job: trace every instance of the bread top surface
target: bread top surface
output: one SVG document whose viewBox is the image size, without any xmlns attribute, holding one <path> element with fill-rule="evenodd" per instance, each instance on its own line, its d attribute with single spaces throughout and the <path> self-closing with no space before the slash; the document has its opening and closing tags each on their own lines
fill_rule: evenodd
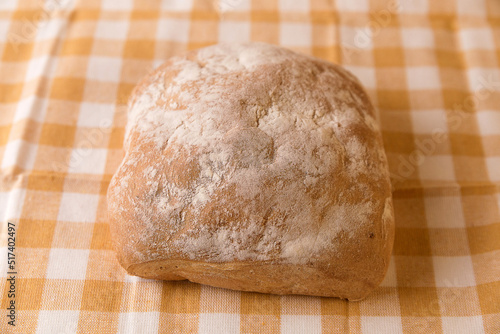
<svg viewBox="0 0 500 334">
<path fill-rule="evenodd" d="M 339 66 L 278 47 L 259 43 L 212 46 L 172 58 L 143 80 L 134 90 L 130 101 L 125 140 L 126 155 L 110 185 L 108 199 L 112 235 L 119 259 L 124 266 L 167 258 L 218 263 L 266 263 L 329 266 L 337 260 L 354 270 L 367 271 L 374 267 L 384 272 L 392 246 L 394 220 L 387 164 L 372 105 L 355 77 Z"/>
</svg>

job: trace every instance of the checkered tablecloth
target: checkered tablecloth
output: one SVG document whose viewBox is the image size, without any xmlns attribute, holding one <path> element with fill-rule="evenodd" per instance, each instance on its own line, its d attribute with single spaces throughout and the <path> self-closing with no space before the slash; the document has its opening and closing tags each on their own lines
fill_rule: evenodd
<svg viewBox="0 0 500 334">
<path fill-rule="evenodd" d="M 355 0 L 163 0 L 84 0 L 0 1 L 0 215 L 1 219 L 0 286 L 1 295 L 0 333 L 308 333 L 500 333 L 500 1 L 496 0 Z M 226 290 L 187 282 L 159 282 L 128 276 L 119 265 L 110 246 L 105 197 L 109 180 L 121 161 L 127 97 L 138 80 L 171 55 L 220 42 L 262 41 L 276 44 L 342 64 L 360 78 L 376 106 L 391 171 L 396 219 L 396 240 L 387 278 L 368 298 L 358 303 L 331 298 L 269 295 Z M 15 298 L 9 297 L 8 237 L 15 229 Z M 16 327 L 7 325 L 10 301 L 15 300 Z"/>
</svg>

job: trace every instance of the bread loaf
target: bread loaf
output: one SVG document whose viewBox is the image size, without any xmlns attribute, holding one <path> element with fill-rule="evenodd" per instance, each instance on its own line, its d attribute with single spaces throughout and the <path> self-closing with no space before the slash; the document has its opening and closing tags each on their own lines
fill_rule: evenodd
<svg viewBox="0 0 500 334">
<path fill-rule="evenodd" d="M 132 275 L 161 280 L 184 280 L 232 289 L 267 293 L 330 296 L 360 300 L 381 283 L 388 266 L 394 238 L 394 221 L 388 168 L 380 134 L 369 99 L 357 79 L 339 66 L 279 47 L 260 43 L 211 45 L 170 59 L 138 84 L 131 95 L 124 144 L 125 156 L 108 188 L 108 211 L 112 238 L 119 262 Z"/>
</svg>

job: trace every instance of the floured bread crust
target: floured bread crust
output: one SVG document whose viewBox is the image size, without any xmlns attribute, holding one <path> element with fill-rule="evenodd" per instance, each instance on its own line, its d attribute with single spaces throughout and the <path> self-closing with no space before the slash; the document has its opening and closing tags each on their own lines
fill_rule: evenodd
<svg viewBox="0 0 500 334">
<path fill-rule="evenodd" d="M 172 58 L 143 80 L 134 90 L 130 103 L 125 139 L 125 157 L 108 188 L 108 208 L 112 236 L 119 262 L 130 274 L 148 278 L 171 280 L 187 279 L 194 282 L 233 289 L 270 293 L 333 296 L 355 300 L 363 298 L 381 282 L 387 269 L 394 239 L 394 220 L 387 163 L 372 106 L 357 79 L 339 66 L 278 47 L 260 43 L 211 46 Z"/>
</svg>

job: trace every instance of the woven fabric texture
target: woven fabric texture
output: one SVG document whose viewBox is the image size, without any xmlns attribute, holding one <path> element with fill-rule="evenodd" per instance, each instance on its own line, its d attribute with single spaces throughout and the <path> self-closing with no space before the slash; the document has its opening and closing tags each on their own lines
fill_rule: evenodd
<svg viewBox="0 0 500 334">
<path fill-rule="evenodd" d="M 163 0 L 83 0 L 11 1 L 0 1 L 0 292 L 0 333 L 357 333 L 500 333 L 500 2 L 496 0 L 406 0 L 394 1 L 372 0 Z M 217 42 L 265 41 L 344 65 L 362 81 L 375 105 L 390 166 L 396 218 L 396 238 L 389 270 L 383 284 L 361 303 L 331 298 L 270 295 L 226 290 L 187 282 L 160 282 L 128 276 L 115 259 L 111 246 L 106 209 L 106 190 L 112 176 L 121 161 L 127 98 L 139 79 L 171 56 Z M 9 305 L 14 299 L 16 327 L 8 325 Z M 8 297 L 12 284 L 10 269 L 15 270 L 15 298 Z M 15 249 L 8 249 L 9 232 L 15 233 Z M 8 252 L 15 253 L 15 265 L 8 261 Z"/>
</svg>

